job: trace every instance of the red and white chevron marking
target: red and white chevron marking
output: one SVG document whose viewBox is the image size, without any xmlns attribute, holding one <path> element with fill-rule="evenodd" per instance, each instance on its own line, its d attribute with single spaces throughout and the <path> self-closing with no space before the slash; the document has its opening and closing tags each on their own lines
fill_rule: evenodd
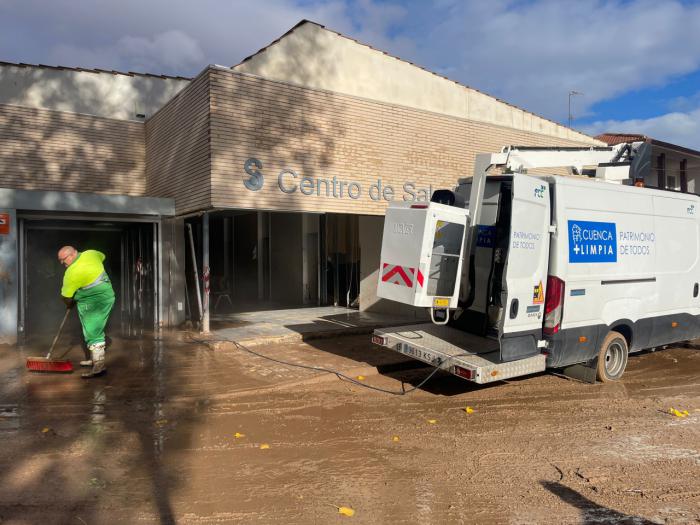
<svg viewBox="0 0 700 525">
<path fill-rule="evenodd" d="M 423 287 L 424 281 L 424 277 L 420 269 L 398 265 L 391 265 L 387 263 L 383 263 L 382 272 L 382 281 L 412 288 L 415 280 L 418 286 Z"/>
</svg>

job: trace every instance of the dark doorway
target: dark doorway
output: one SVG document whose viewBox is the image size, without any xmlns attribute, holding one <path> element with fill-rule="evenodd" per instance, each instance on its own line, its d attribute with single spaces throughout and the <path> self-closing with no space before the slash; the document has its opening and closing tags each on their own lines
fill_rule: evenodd
<svg viewBox="0 0 700 525">
<path fill-rule="evenodd" d="M 326 214 L 324 222 L 324 238 L 323 247 L 324 255 L 321 268 L 324 280 L 325 288 L 322 300 L 322 304 L 351 307 L 359 307 L 360 254 L 359 239 L 359 216 L 346 214 Z"/>
<path fill-rule="evenodd" d="M 35 220 L 23 219 L 22 273 L 22 324 L 24 338 L 29 341 L 49 339 L 55 334 L 65 310 L 60 294 L 64 270 L 55 257 L 59 248 L 65 245 L 72 245 L 79 250 L 94 249 L 106 254 L 105 267 L 117 296 L 107 331 L 118 331 L 123 334 L 152 329 L 155 321 L 155 288 L 154 227 L 152 223 L 126 223 L 87 221 Z M 66 335 L 74 339 L 80 338 L 82 331 L 76 314 L 70 316 L 65 329 Z"/>
</svg>

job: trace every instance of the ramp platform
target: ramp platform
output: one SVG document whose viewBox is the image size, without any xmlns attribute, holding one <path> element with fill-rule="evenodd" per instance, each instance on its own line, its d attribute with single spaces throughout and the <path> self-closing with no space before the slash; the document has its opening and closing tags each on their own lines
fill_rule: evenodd
<svg viewBox="0 0 700 525">
<path fill-rule="evenodd" d="M 500 346 L 498 340 L 478 336 L 446 326 L 440 326 L 430 323 L 375 329 L 372 339 L 373 343 L 377 344 L 440 368 L 453 374 L 476 383 L 483 384 L 544 371 L 546 367 L 546 356 L 542 354 L 510 362 L 502 362 L 500 358 Z"/>
</svg>

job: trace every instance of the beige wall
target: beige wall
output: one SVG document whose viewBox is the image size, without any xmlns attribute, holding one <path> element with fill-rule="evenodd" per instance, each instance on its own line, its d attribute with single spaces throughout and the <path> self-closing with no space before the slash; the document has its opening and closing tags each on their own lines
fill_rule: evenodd
<svg viewBox="0 0 700 525">
<path fill-rule="evenodd" d="M 145 195 L 145 158 L 144 127 L 142 123 L 123 121 L 73 113 L 0 104 L 0 187 L 17 189 L 89 192 L 112 194 Z"/>
<path fill-rule="evenodd" d="M 591 144 L 591 139 L 581 142 L 425 111 L 301 87 L 242 74 L 224 68 L 212 68 L 209 72 L 211 80 L 211 134 L 212 206 L 219 207 L 352 213 L 370 215 L 382 215 L 388 202 L 383 196 L 377 200 L 370 198 L 369 191 L 381 178 L 382 188 L 392 187 L 394 200 L 410 199 L 411 194 L 403 189 L 406 183 L 424 191 L 423 196 L 432 189 L 454 187 L 459 178 L 471 175 L 476 152 L 497 152 L 506 144 L 560 146 Z M 360 198 L 351 199 L 344 188 L 343 197 L 326 196 L 326 184 L 320 183 L 320 197 L 315 188 L 312 195 L 302 195 L 300 188 L 288 195 L 278 187 L 278 176 L 284 169 L 291 169 L 298 175 L 297 184 L 304 175 L 311 179 L 307 184 L 318 184 L 318 180 L 356 182 L 360 187 Z M 252 192 L 243 185 L 247 176 L 243 167 L 248 158 L 257 158 L 262 164 L 263 188 Z M 294 178 L 287 172 L 282 179 L 288 189 Z"/>
<path fill-rule="evenodd" d="M 325 90 L 484 123 L 596 145 L 606 145 L 590 137 L 441 76 L 346 37 L 309 21 L 300 24 L 277 41 L 233 67 L 237 71 L 308 88 Z"/>
<path fill-rule="evenodd" d="M 147 190 L 149 195 L 174 198 L 176 202 L 176 213 L 181 214 L 191 211 L 209 208 L 211 204 L 210 159 L 210 121 L 209 72 L 205 71 L 146 122 Z"/>
<path fill-rule="evenodd" d="M 128 74 L 27 65 L 0 64 L 0 104 L 8 104 L 70 112 L 127 120 L 144 121 L 136 114 L 143 114 L 148 118 L 190 82 L 188 79 L 134 74 Z"/>
</svg>

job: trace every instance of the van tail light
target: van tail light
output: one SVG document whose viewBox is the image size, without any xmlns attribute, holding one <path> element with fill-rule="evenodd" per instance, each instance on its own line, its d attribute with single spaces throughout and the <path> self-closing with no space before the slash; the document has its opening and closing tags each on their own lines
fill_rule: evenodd
<svg viewBox="0 0 700 525">
<path fill-rule="evenodd" d="M 460 377 L 471 380 L 474 379 L 475 374 L 473 370 L 461 367 L 455 364 L 454 369 L 454 374 Z"/>
<path fill-rule="evenodd" d="M 410 207 L 413 209 L 426 209 L 430 206 L 427 204 L 421 203 L 419 204 L 412 204 Z"/>
<path fill-rule="evenodd" d="M 564 281 L 554 276 L 548 276 L 545 303 L 543 331 L 544 335 L 552 335 L 558 333 L 561 325 L 563 304 L 565 289 L 565 285 Z"/>
</svg>

